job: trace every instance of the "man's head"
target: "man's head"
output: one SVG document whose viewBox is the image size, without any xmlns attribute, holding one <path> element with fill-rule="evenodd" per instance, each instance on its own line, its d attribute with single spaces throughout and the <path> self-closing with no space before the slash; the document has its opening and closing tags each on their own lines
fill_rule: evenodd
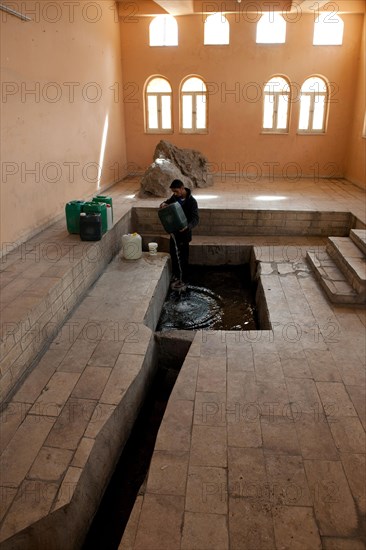
<svg viewBox="0 0 366 550">
<path fill-rule="evenodd" d="M 186 195 L 186 193 L 184 185 L 182 181 L 177 179 L 176 179 L 171 183 L 170 188 L 175 196 L 178 197 L 183 197 L 183 199 Z"/>
</svg>

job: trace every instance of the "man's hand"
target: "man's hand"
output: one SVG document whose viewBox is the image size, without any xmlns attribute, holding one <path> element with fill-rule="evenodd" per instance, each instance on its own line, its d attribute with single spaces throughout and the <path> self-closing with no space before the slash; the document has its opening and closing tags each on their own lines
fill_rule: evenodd
<svg viewBox="0 0 366 550">
<path fill-rule="evenodd" d="M 160 204 L 159 208 L 164 208 L 168 206 L 168 204 L 167 204 L 164 202 Z"/>
</svg>

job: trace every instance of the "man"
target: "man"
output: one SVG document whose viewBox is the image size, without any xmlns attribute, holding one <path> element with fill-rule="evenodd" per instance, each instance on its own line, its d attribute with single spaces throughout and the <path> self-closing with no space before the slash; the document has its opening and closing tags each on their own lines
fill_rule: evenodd
<svg viewBox="0 0 366 550">
<path fill-rule="evenodd" d="M 193 197 L 189 188 L 185 188 L 182 181 L 175 179 L 170 185 L 173 195 L 159 206 L 164 207 L 175 202 L 179 202 L 184 212 L 187 219 L 188 225 L 179 231 L 170 236 L 170 252 L 172 263 L 172 283 L 171 288 L 177 290 L 184 290 L 186 286 L 183 281 L 186 281 L 189 257 L 189 243 L 192 238 L 192 230 L 199 222 L 198 206 L 195 198 Z M 177 256 L 177 251 L 179 255 L 180 267 Z"/>
</svg>

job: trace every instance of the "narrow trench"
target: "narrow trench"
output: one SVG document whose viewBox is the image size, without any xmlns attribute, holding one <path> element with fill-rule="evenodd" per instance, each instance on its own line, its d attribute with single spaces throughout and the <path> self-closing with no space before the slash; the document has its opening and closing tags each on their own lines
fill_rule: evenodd
<svg viewBox="0 0 366 550">
<path fill-rule="evenodd" d="M 166 311 L 168 322 L 164 323 L 164 308 L 159 323 L 159 328 L 155 335 L 157 365 L 151 365 L 152 370 L 156 372 L 129 438 L 124 448 L 84 542 L 83 550 L 99 549 L 108 550 L 117 550 L 137 497 L 145 492 L 145 485 L 158 431 L 164 415 L 169 398 L 197 329 L 247 330 L 258 328 L 256 303 L 257 285 L 251 281 L 249 265 L 238 266 L 196 266 L 191 278 L 193 284 L 203 284 L 203 289 L 193 285 L 186 301 L 187 296 L 174 297 L 170 291 L 163 307 L 172 307 L 173 311 Z M 217 296 L 222 303 L 217 314 L 216 303 L 207 298 L 207 291 L 209 298 Z M 196 289 L 205 291 L 200 302 L 194 294 Z M 174 309 L 178 316 L 174 319 Z"/>
<path fill-rule="evenodd" d="M 128 440 L 124 448 L 84 542 L 83 550 L 88 550 L 99 548 L 106 550 L 117 550 L 119 545 L 137 496 L 143 491 L 157 435 L 168 401 L 181 367 L 188 352 L 195 333 L 193 332 L 184 335 L 182 330 L 181 337 L 177 334 L 173 336 L 156 333 L 155 338 L 158 349 L 158 365 L 156 373 Z"/>
</svg>

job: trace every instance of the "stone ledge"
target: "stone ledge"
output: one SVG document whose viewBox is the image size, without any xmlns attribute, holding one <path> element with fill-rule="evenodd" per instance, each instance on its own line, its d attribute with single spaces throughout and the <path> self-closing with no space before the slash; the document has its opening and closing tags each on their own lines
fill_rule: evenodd
<svg viewBox="0 0 366 550">
<path fill-rule="evenodd" d="M 358 293 L 365 293 L 366 289 L 366 257 L 364 253 L 352 239 L 347 237 L 329 237 L 326 248 L 328 253 L 345 276 L 347 280 L 356 291 Z"/>
<path fill-rule="evenodd" d="M 156 365 L 154 331 L 170 280 L 166 254 L 159 254 L 153 259 L 145 252 L 140 260 L 129 262 L 116 257 L 76 310 L 67 323 L 76 330 L 70 343 L 70 334 L 59 333 L 42 359 L 29 376 L 1 414 L 0 420 L 5 437 L 3 451 L 0 458 L 1 486 L 4 493 L 0 541 L 3 549 L 15 549 L 52 548 L 56 550 L 80 545 L 137 415 L 143 401 Z M 101 328 L 96 337 L 85 329 Z M 115 285 L 111 289 L 111 277 Z"/>
<path fill-rule="evenodd" d="M 353 288 L 337 265 L 325 251 L 322 253 L 307 252 L 306 256 L 311 266 L 316 277 L 329 299 L 334 303 L 341 305 L 360 305 L 365 304 L 365 297 L 364 293 L 358 294 Z"/>
<path fill-rule="evenodd" d="M 0 368 L 2 380 L 0 397 L 2 402 L 11 395 L 50 341 L 49 333 L 59 328 L 85 292 L 94 282 L 119 249 L 121 236 L 130 229 L 132 211 L 128 210 L 103 237 L 101 241 L 91 243 L 83 242 L 74 235 L 68 235 L 63 227 L 65 222 L 56 224 L 60 233 L 54 228 L 51 233 L 53 237 L 49 240 L 50 230 L 19 247 L 2 260 L 2 272 L 5 276 L 1 300 L 7 304 L 2 310 L 2 336 L 0 348 L 1 358 Z M 16 300 L 11 300 L 11 283 L 5 285 L 11 275 L 24 289 Z M 51 244 L 57 246 L 60 256 L 55 259 L 50 253 L 49 248 Z M 41 282 L 45 283 L 40 290 Z"/>
<path fill-rule="evenodd" d="M 350 234 L 351 239 L 352 239 L 361 251 L 366 255 L 366 230 L 364 229 L 351 229 Z"/>
</svg>

